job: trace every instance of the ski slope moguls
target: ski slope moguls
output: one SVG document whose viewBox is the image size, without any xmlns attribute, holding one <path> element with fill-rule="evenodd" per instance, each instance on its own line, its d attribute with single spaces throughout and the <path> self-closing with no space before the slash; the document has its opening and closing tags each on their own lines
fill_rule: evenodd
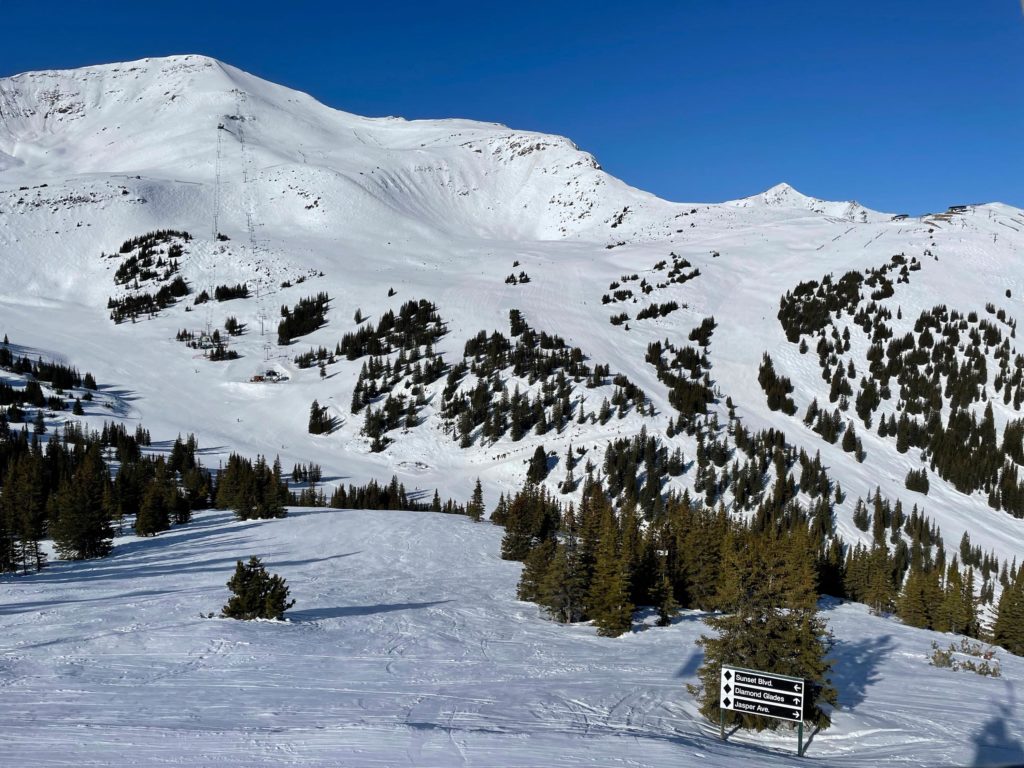
<svg viewBox="0 0 1024 768">
<path fill-rule="evenodd" d="M 91 370 L 101 387 L 76 420 L 95 430 L 111 419 L 148 429 L 159 452 L 180 435 L 195 433 L 205 465 L 214 469 L 232 453 L 321 465 L 326 486 L 396 478 L 409 490 L 466 500 L 480 477 L 487 507 L 520 488 L 538 446 L 558 458 L 571 448 L 600 471 L 609 440 L 651 433 L 685 457 L 686 469 L 663 489 L 695 491 L 696 438 L 669 426 L 678 415 L 648 351 L 652 342 L 683 344 L 710 317 L 715 329 L 702 351 L 717 395 L 708 412 L 726 423 L 730 408 L 751 432 L 771 428 L 821 462 L 846 494 L 835 506 L 836 531 L 850 546 L 873 541 L 854 521 L 855 503 L 875 493 L 926 513 L 953 554 L 963 536 L 999 561 L 1024 563 L 1024 520 L 993 506 L 984 491 L 965 492 L 876 426 L 906 405 L 898 388 L 878 405 L 872 428 L 856 423 L 863 461 L 804 422 L 809 404 L 837 408 L 816 352 L 787 339 L 779 302 L 803 283 L 859 272 L 865 296 L 827 319 L 861 381 L 879 338 L 860 312 L 884 313 L 894 338 L 921 333 L 919 318 L 941 305 L 962 319 L 961 365 L 971 359 L 970 339 L 991 325 L 1000 342 L 978 346 L 988 365 L 978 419 L 990 405 L 997 433 L 1022 414 L 998 365 L 1024 352 L 1014 331 L 1024 312 L 1024 211 L 998 202 L 950 200 L 951 210 L 910 217 L 805 196 L 785 183 L 739 201 L 671 203 L 622 183 L 566 138 L 467 120 L 367 118 L 335 110 L 213 59 L 192 55 L 0 78 L 0 329 L 21 352 Z M 293 508 L 285 520 L 241 522 L 219 510 L 152 538 L 118 537 L 108 559 L 52 563 L 38 574 L 0 577 L 0 765 L 574 766 L 789 765 L 796 759 L 792 733 L 735 734 L 723 744 L 687 692 L 700 664 L 701 614 L 687 611 L 664 629 L 643 609 L 629 634 L 603 639 L 588 625 L 558 625 L 515 596 L 521 565 L 500 559 L 501 528 L 450 514 Z M 912 628 L 858 604 L 829 601 L 823 612 L 836 639 L 831 654 L 840 703 L 831 728 L 811 736 L 807 756 L 828 765 L 998 765 L 1024 762 L 1024 661 L 1001 650 L 999 679 L 929 666 L 933 640 L 944 646 L 960 638 Z M 626 381 L 641 389 L 649 407 L 622 406 L 607 419 L 568 419 L 562 428 L 486 440 L 477 426 L 467 446 L 444 414 L 446 377 L 425 384 L 416 416 L 376 446 L 364 432 L 366 408 L 352 412 L 366 359 L 331 354 L 322 367 L 297 360 L 421 299 L 434 305 L 442 323 L 430 350 L 449 368 L 472 360 L 465 346 L 481 332 L 510 334 L 510 311 L 610 372 L 599 384 L 573 388 L 572 408 L 595 415 Z M 205 616 L 222 608 L 234 562 L 252 555 L 286 578 L 297 603 L 288 622 L 238 622 Z M 163 284 L 160 276 L 125 272 L 138 253 L 129 241 L 159 230 L 181 232 L 179 270 L 190 294 L 156 311 L 113 319 L 118 307 Z M 279 345 L 281 311 L 321 292 L 330 296 L 323 326 Z M 792 383 L 796 415 L 770 409 L 757 374 L 765 353 Z M 217 328 L 238 358 L 215 361 L 180 339 L 204 339 Z M 310 435 L 307 422 L 314 399 L 334 422 L 329 434 Z M 199 291 L 242 284 L 248 297 L 197 302 Z M 505 371 L 502 382 L 536 397 L 545 383 Z M 907 472 L 928 466 L 928 495 L 906 488 Z M 555 493 L 568 472 L 559 458 L 545 483 Z M 745 516 L 729 490 L 714 500 Z M 224 332 L 229 316 L 245 327 L 238 337 Z M 48 416 L 52 428 L 73 416 Z"/>
</svg>

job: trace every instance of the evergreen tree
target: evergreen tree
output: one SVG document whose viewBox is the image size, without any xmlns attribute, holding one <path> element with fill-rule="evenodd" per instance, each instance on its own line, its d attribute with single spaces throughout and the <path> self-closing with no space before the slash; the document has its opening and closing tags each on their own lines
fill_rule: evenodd
<svg viewBox="0 0 1024 768">
<path fill-rule="evenodd" d="M 805 529 L 797 528 L 784 538 L 770 530 L 759 536 L 740 531 L 735 543 L 726 550 L 724 569 L 731 577 L 722 582 L 719 598 L 730 613 L 712 615 L 703 620 L 718 634 L 702 636 L 697 642 L 705 650 L 705 661 L 698 673 L 700 684 L 691 688 L 705 717 L 717 722 L 720 714 L 718 697 L 721 665 L 729 664 L 807 679 L 815 696 L 806 700 L 805 715 L 807 721 L 824 729 L 831 724 L 830 715 L 821 707 L 826 704 L 836 705 L 836 694 L 828 678 L 830 663 L 825 659 L 827 632 L 824 620 L 818 615 L 811 541 Z M 726 720 L 757 730 L 779 727 L 780 721 L 726 711 Z"/>
<path fill-rule="evenodd" d="M 334 427 L 334 420 L 328 416 L 328 408 L 325 406 L 320 406 L 316 399 L 311 403 L 308 425 L 308 432 L 311 434 L 325 434 L 331 432 Z"/>
<path fill-rule="evenodd" d="M 549 566 L 540 584 L 539 602 L 546 607 L 550 615 L 558 621 L 565 623 L 581 621 L 586 617 L 586 600 L 589 584 L 587 570 L 581 558 L 575 510 L 570 503 L 562 518 L 561 537 Z"/>
<path fill-rule="evenodd" d="M 841 446 L 843 450 L 848 453 L 854 452 L 857 447 L 857 439 L 853 423 L 851 420 L 843 436 Z"/>
<path fill-rule="evenodd" d="M 504 526 L 506 524 L 508 512 L 508 503 L 504 494 L 505 493 L 501 493 L 495 508 L 490 517 L 491 522 L 495 524 Z"/>
<path fill-rule="evenodd" d="M 558 527 L 559 510 L 557 505 L 540 486 L 528 484 L 507 504 L 505 519 L 505 533 L 501 546 L 502 559 L 523 561 L 531 550 L 540 543 L 554 537 Z"/>
<path fill-rule="evenodd" d="M 62 482 L 56 494 L 52 497 L 53 507 L 50 515 L 52 536 L 59 555 L 64 559 L 79 560 L 106 556 L 111 552 L 113 531 L 111 526 L 109 509 L 103 503 L 109 496 L 105 491 L 110 482 L 106 467 L 101 457 L 99 443 L 93 443 L 88 447 L 81 461 L 71 477 Z"/>
<path fill-rule="evenodd" d="M 529 465 L 527 473 L 527 482 L 535 484 L 539 484 L 547 477 L 548 471 L 548 461 L 546 452 L 543 446 L 538 446 L 535 451 Z"/>
<path fill-rule="evenodd" d="M 923 628 L 932 628 L 933 614 L 936 606 L 935 595 L 938 585 L 936 579 L 934 591 L 932 588 L 933 572 L 924 571 L 921 566 L 915 563 L 908 573 L 898 599 L 896 609 L 898 615 L 907 625 Z"/>
<path fill-rule="evenodd" d="M 659 573 L 654 594 L 658 613 L 658 626 L 669 626 L 679 610 L 679 604 L 675 598 L 673 585 L 669 577 L 667 567 L 662 559 L 659 563 Z"/>
<path fill-rule="evenodd" d="M 519 600 L 531 602 L 541 602 L 543 580 L 555 555 L 556 542 L 552 539 L 547 539 L 532 547 L 523 560 L 524 565 L 517 588 L 517 596 Z"/>
<path fill-rule="evenodd" d="M 237 560 L 236 571 L 227 584 L 233 594 L 222 610 L 223 617 L 243 620 L 260 619 L 270 619 L 281 620 L 284 612 L 295 604 L 295 600 L 288 600 L 289 590 L 284 579 L 277 575 L 269 575 L 258 557 L 252 556 L 247 564 Z"/>
<path fill-rule="evenodd" d="M 1015 580 L 1003 589 L 998 605 L 997 616 L 993 626 L 992 635 L 994 642 L 1012 653 L 1019 655 L 1024 655 L 1024 568 L 1020 568 Z"/>
<path fill-rule="evenodd" d="M 0 500 L 0 572 L 18 567 L 25 573 L 42 568 L 46 561 L 46 555 L 40 545 L 45 533 L 46 520 L 45 485 L 41 454 L 34 452 L 12 460 Z"/>
<path fill-rule="evenodd" d="M 947 568 L 941 596 L 935 611 L 934 629 L 943 632 L 950 632 L 974 636 L 978 635 L 977 600 L 974 589 L 973 569 L 968 566 L 961 572 L 958 561 L 954 555 Z"/>
<path fill-rule="evenodd" d="M 883 542 L 874 544 L 867 556 L 867 576 L 862 593 L 855 596 L 868 605 L 875 614 L 881 614 L 891 611 L 894 603 L 896 590 L 894 585 L 892 564 L 886 544 Z M 877 510 L 875 514 L 876 519 L 881 516 Z"/>
<path fill-rule="evenodd" d="M 619 531 L 613 511 L 607 506 L 601 522 L 600 535 L 588 597 L 589 614 L 598 630 L 599 635 L 615 637 L 631 629 L 634 605 L 629 601 L 629 580 L 628 563 L 622 554 L 619 542 Z"/>
<path fill-rule="evenodd" d="M 467 506 L 466 510 L 469 517 L 478 523 L 482 519 L 485 512 L 481 483 L 479 477 L 476 480 L 476 481 L 470 502 Z"/>
<path fill-rule="evenodd" d="M 168 494 L 162 484 L 157 482 L 150 482 L 143 494 L 142 501 L 139 507 L 135 523 L 135 533 L 139 536 L 152 536 L 169 528 L 171 511 L 168 505 Z"/>
</svg>

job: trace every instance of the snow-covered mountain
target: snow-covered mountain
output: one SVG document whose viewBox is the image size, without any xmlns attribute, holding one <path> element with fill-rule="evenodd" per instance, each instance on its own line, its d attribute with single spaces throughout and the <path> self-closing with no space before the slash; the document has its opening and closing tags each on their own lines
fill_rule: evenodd
<svg viewBox="0 0 1024 768">
<path fill-rule="evenodd" d="M 863 223 L 891 220 L 892 216 L 871 210 L 854 201 L 840 202 L 826 201 L 804 195 L 786 183 L 780 183 L 760 194 L 727 203 L 739 207 L 769 207 L 789 209 L 802 209 L 843 219 Z"/>
<path fill-rule="evenodd" d="M 878 435 L 878 420 L 903 413 L 899 387 L 877 407 L 870 430 L 857 420 L 852 395 L 843 419 L 857 423 L 864 461 L 814 431 L 802 418 L 812 401 L 835 409 L 814 345 L 849 330 L 839 363 L 855 362 L 854 392 L 865 373 L 877 333 L 854 318 L 871 305 L 886 310 L 893 338 L 921 333 L 914 323 L 937 304 L 993 322 L 1016 355 L 1015 323 L 1024 315 L 1024 211 L 998 202 L 920 218 L 893 217 L 850 202 L 818 201 L 783 183 L 753 197 L 717 204 L 666 202 L 606 174 L 594 158 L 567 139 L 466 120 L 366 118 L 328 108 L 313 99 L 203 56 L 178 56 L 0 78 L 0 331 L 33 354 L 56 357 L 93 372 L 103 388 L 82 419 L 94 427 L 112 418 L 145 425 L 157 441 L 195 432 L 210 467 L 234 452 L 280 456 L 283 465 L 316 461 L 332 483 L 397 477 L 408 487 L 465 499 L 479 476 L 489 505 L 523 483 L 527 462 L 539 445 L 561 458 L 572 445 L 600 470 L 608 440 L 648 432 L 685 455 L 688 469 L 665 488 L 694 489 L 696 440 L 668 427 L 677 416 L 666 384 L 646 357 L 653 341 L 685 348 L 702 321 L 714 317 L 706 369 L 719 396 L 709 409 L 725 425 L 730 403 L 748 430 L 779 429 L 795 447 L 817 454 L 847 496 L 835 508 L 837 530 L 847 542 L 871 541 L 853 522 L 854 503 L 878 488 L 887 499 L 919 507 L 939 526 L 951 553 L 967 530 L 973 544 L 1007 561 L 1024 551 L 1024 521 L 990 505 L 984 492 L 963 493 L 932 469 L 927 497 L 905 488 L 907 471 L 924 466 L 918 449 L 899 451 L 895 437 Z M 421 298 L 435 305 L 446 330 L 431 346 L 448 367 L 466 361 L 465 344 L 481 331 L 510 335 L 509 312 L 518 309 L 531 328 L 560 336 L 593 366 L 608 364 L 611 376 L 596 387 L 574 384 L 571 405 L 592 415 L 617 392 L 616 373 L 643 391 L 649 409 L 630 404 L 606 421 L 569 419 L 562 429 L 486 441 L 477 427 L 467 448 L 442 416 L 444 377 L 426 384 L 416 426 L 389 431 L 390 445 L 375 453 L 363 431 L 365 411 L 350 408 L 366 356 L 302 368 L 295 356 L 321 346 L 332 352 L 342 337 L 394 310 Z M 115 324 L 109 302 L 158 288 L 162 278 L 141 276 L 118 282 L 118 269 L 140 253 L 125 242 L 158 229 L 187 232 L 178 266 L 191 294 L 154 314 Z M 859 300 L 832 313 L 826 328 L 802 335 L 810 348 L 802 352 L 778 318 L 780 300 L 803 283 L 854 271 L 867 278 Z M 276 332 L 282 309 L 321 291 L 331 298 L 324 326 L 281 347 Z M 228 315 L 247 327 L 229 341 L 238 358 L 214 363 L 175 337 L 223 328 Z M 987 399 L 972 406 L 979 418 L 991 402 L 998 432 L 1021 414 L 996 391 L 999 346 L 986 343 Z M 765 352 L 792 385 L 796 415 L 769 408 L 757 374 Z M 250 298 L 195 304 L 199 291 L 242 283 L 250 288 Z M 326 407 L 337 428 L 328 435 L 309 435 L 307 422 L 313 400 Z M 536 397 L 544 382 L 504 372 L 503 383 Z M 858 765 L 840 742 L 823 737 L 834 761 Z M 560 459 L 547 482 L 555 490 L 567 473 Z M 409 764 L 453 764 L 446 759 L 409 758 Z M 672 304 L 677 307 L 638 318 L 641 309 Z M 839 620 L 849 629 L 861 620 L 848 610 Z M 255 381 L 272 369 L 287 381 Z M 546 701 L 527 704 L 541 721 Z M 476 380 L 469 374 L 459 390 L 468 392 Z"/>
</svg>

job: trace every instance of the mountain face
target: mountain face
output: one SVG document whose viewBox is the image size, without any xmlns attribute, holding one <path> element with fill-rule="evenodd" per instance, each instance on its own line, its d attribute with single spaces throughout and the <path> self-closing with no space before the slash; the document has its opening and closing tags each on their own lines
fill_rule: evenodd
<svg viewBox="0 0 1024 768">
<path fill-rule="evenodd" d="M 813 735 L 812 755 L 839 764 L 1002 764 L 1022 758 L 1013 682 L 1024 679 L 1021 659 L 999 649 L 1002 680 L 970 673 L 992 650 L 948 637 L 992 627 L 1001 594 L 1024 595 L 1011 581 L 1024 541 L 1024 354 L 1015 337 L 1021 310 L 1024 211 L 994 202 L 913 218 L 805 196 L 786 184 L 724 204 L 668 203 L 611 177 L 568 139 L 472 121 L 357 117 L 200 55 L 64 70 L 0 79 L 0 398 L 0 450 L 34 430 L 75 444 L 77 427 L 153 437 L 147 453 L 179 460 L 189 450 L 223 479 L 242 464 L 228 455 L 276 458 L 304 491 L 382 481 L 416 501 L 471 498 L 478 481 L 489 513 L 531 481 L 596 525 L 586 477 L 599 479 L 620 510 L 602 515 L 593 576 L 643 536 L 648 559 L 603 570 L 649 580 L 638 601 L 685 590 L 691 612 L 662 628 L 648 609 L 624 612 L 623 631 L 550 621 L 515 592 L 526 567 L 500 558 L 518 542 L 494 526 L 419 512 L 295 509 L 288 520 L 238 520 L 230 510 L 203 510 L 169 528 L 167 497 L 185 498 L 173 470 L 153 469 L 144 504 L 153 527 L 116 537 L 112 558 L 55 564 L 29 577 L 2 575 L 0 714 L 12 762 L 213 764 L 398 765 L 676 765 L 687 748 L 711 766 L 791 764 L 792 736 L 714 738 L 684 685 L 696 681 L 702 654 L 692 650 L 721 571 L 755 561 L 704 507 L 754 522 L 747 532 L 798 531 L 780 562 L 800 557 L 854 603 L 823 599 L 840 706 L 830 730 Z M 294 623 L 213 621 L 231 565 L 259 553 L 295 587 Z M 83 498 L 102 495 L 105 468 L 98 449 L 78 457 Z M 3 493 L 32 495 L 29 462 L 3 461 Z M 566 552 L 564 542 L 519 536 L 527 555 Z M 91 374 L 80 387 L 68 365 Z M 812 609 L 819 592 L 802 582 Z"/>
<path fill-rule="evenodd" d="M 85 411 L 92 426 L 112 416 L 143 421 L 156 436 L 195 432 L 203 446 L 280 456 L 285 466 L 314 459 L 330 478 L 399 477 L 406 485 L 465 497 L 479 475 L 489 502 L 519 486 L 539 445 L 552 455 L 551 489 L 564 485 L 569 445 L 601 472 L 609 440 L 646 434 L 683 455 L 683 472 L 664 479 L 663 490 L 690 491 L 743 512 L 730 481 L 711 491 L 695 462 L 712 436 L 695 425 L 716 421 L 718 440 L 733 452 L 729 412 L 750 431 L 777 429 L 791 446 L 819 459 L 846 495 L 834 508 L 837 530 L 850 542 L 870 540 L 853 522 L 857 499 L 874 493 L 925 510 L 953 550 L 964 531 L 986 552 L 1010 556 L 1024 540 L 1022 521 L 990 498 L 992 481 L 962 480 L 917 441 L 909 451 L 889 430 L 905 416 L 924 426 L 930 412 L 945 423 L 955 404 L 981 421 L 989 403 L 998 440 L 1019 414 L 1015 335 L 1021 292 L 1019 260 L 1024 243 L 1024 212 L 998 203 L 899 221 L 851 202 L 817 201 L 784 184 L 752 197 L 720 204 L 670 203 L 617 181 L 567 139 L 471 121 L 358 117 L 202 56 L 182 56 L 64 71 L 32 72 L 0 80 L 0 300 L 4 330 L 13 342 L 93 371 L 111 394 Z M 502 391 L 533 414 L 521 434 L 499 429 L 486 405 L 466 406 L 482 381 L 496 404 Z M 145 268 L 145 241 L 160 255 L 179 247 L 173 268 L 188 292 L 159 307 L 144 301 L 172 279 L 167 267 Z M 278 325 L 303 299 L 326 293 L 322 319 L 279 340 Z M 793 414 L 773 403 L 758 379 L 767 352 L 777 378 L 789 380 Z M 950 359 L 958 373 L 983 358 L 988 362 L 970 397 L 951 402 Z M 525 339 L 527 363 L 516 364 L 473 340 L 498 332 L 510 349 Z M 388 312 L 418 334 L 414 354 L 379 325 Z M 218 329 L 237 358 L 213 362 L 200 339 Z M 925 497 L 904 487 L 908 470 L 928 467 L 932 490 Z M 679 392 L 679 378 L 703 383 L 707 395 L 695 412 Z M 196 303 L 203 291 L 245 285 L 247 298 Z M 313 401 L 326 410 L 327 434 L 309 435 L 306 423 Z M 929 351 L 949 324 L 958 330 L 945 363 Z M 852 424 L 862 445 L 862 461 L 838 440 Z M 401 394 L 404 416 L 374 421 Z M 833 420 L 803 419 L 813 402 Z M 188 234 L 133 242 L 160 229 Z M 434 359 L 437 376 L 412 374 Z M 228 316 L 245 330 L 228 337 Z M 909 334 L 911 347 L 889 349 Z M 362 342 L 344 338 L 368 328 Z M 287 381 L 266 383 L 267 370 Z"/>
<path fill-rule="evenodd" d="M 308 96 L 266 82 L 206 57 L 186 56 L 61 72 L 30 73 L 7 79 L 0 88 L 0 163 L 11 178 L 122 173 L 210 185 L 216 180 L 218 148 L 225 168 L 238 163 L 241 138 L 249 155 L 244 159 L 262 180 L 283 179 L 338 198 L 345 208 L 315 211 L 321 222 L 332 223 L 354 209 L 366 215 L 402 220 L 410 227 L 427 226 L 448 236 L 464 234 L 550 239 L 584 231 L 615 215 L 620 202 L 655 219 L 668 219 L 675 209 L 602 173 L 593 158 L 565 139 L 469 121 L 447 120 L 409 122 L 398 118 L 369 119 L 325 108 Z"/>
</svg>

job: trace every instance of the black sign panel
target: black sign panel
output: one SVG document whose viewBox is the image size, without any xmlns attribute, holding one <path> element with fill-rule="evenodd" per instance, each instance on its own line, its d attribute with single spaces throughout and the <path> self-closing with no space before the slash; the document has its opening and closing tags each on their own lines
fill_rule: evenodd
<svg viewBox="0 0 1024 768">
<path fill-rule="evenodd" d="M 741 713 L 777 718 L 793 722 L 802 722 L 805 685 L 802 679 L 765 672 L 725 666 L 721 670 L 720 708 Z"/>
</svg>

